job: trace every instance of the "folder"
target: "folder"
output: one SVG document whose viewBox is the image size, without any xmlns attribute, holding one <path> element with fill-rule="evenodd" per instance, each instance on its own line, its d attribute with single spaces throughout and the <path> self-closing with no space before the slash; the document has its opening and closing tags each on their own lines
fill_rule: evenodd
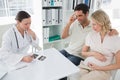
<svg viewBox="0 0 120 80">
<path fill-rule="evenodd" d="M 47 27 L 45 28 L 43 28 L 43 42 L 45 43 L 49 42 L 49 38 L 48 40 L 49 36 L 49 32 Z"/>
<path fill-rule="evenodd" d="M 71 0 L 70 2 L 69 0 L 68 6 L 68 10 L 72 10 L 73 8 L 73 0 Z"/>
<path fill-rule="evenodd" d="M 57 0 L 54 0 L 54 6 L 57 6 Z"/>
<path fill-rule="evenodd" d="M 47 9 L 46 12 L 46 21 L 47 25 L 51 25 L 52 23 L 52 9 Z"/>
<path fill-rule="evenodd" d="M 58 9 L 55 9 L 55 24 L 58 24 Z"/>
<path fill-rule="evenodd" d="M 51 0 L 50 4 L 51 2 L 51 6 L 54 6 L 54 0 Z"/>
<path fill-rule="evenodd" d="M 45 27 L 44 29 L 43 27 L 43 42 L 45 43 L 49 42 L 49 27 Z"/>
<path fill-rule="evenodd" d="M 42 0 L 42 4 L 43 6 L 47 6 L 47 0 Z"/>
<path fill-rule="evenodd" d="M 43 26 L 46 25 L 46 10 L 45 9 L 41 10 L 43 11 L 42 13 L 43 17 L 42 15 L 42 20 Z"/>
<path fill-rule="evenodd" d="M 63 0 L 56 0 L 56 5 L 54 6 L 62 6 L 62 4 Z"/>
<path fill-rule="evenodd" d="M 89 6 L 89 0 L 84 0 L 84 3 Z"/>
<path fill-rule="evenodd" d="M 59 0 L 59 6 L 62 6 L 63 2 L 63 0 Z"/>
<path fill-rule="evenodd" d="M 63 2 L 64 8 L 66 10 L 68 10 L 68 0 L 64 0 L 64 4 Z"/>
<path fill-rule="evenodd" d="M 49 42 L 49 27 L 47 27 L 46 30 L 46 42 Z"/>
<path fill-rule="evenodd" d="M 56 0 L 56 2 L 55 6 L 59 6 L 59 0 Z"/>
<path fill-rule="evenodd" d="M 62 10 L 63 9 L 58 9 L 58 24 L 62 24 L 63 15 Z"/>
<path fill-rule="evenodd" d="M 57 10 L 53 9 L 52 10 L 52 25 L 53 25 L 57 24 L 55 22 L 55 17 L 56 19 L 55 15 L 55 11 Z"/>
<path fill-rule="evenodd" d="M 91 0 L 90 2 L 90 6 L 89 4 L 91 10 L 95 9 L 94 8 L 94 0 Z"/>
<path fill-rule="evenodd" d="M 83 0 L 78 0 L 77 3 L 78 4 L 84 3 L 83 2 Z"/>
<path fill-rule="evenodd" d="M 46 28 L 43 28 L 43 42 L 46 43 Z"/>
<path fill-rule="evenodd" d="M 92 0 L 83 0 L 83 4 L 84 3 L 89 6 L 90 9 L 91 1 Z"/>
<path fill-rule="evenodd" d="M 102 1 L 103 0 L 94 0 L 94 10 L 96 10 L 100 8 Z"/>
<path fill-rule="evenodd" d="M 51 0 L 47 0 L 47 6 L 51 6 Z"/>
</svg>

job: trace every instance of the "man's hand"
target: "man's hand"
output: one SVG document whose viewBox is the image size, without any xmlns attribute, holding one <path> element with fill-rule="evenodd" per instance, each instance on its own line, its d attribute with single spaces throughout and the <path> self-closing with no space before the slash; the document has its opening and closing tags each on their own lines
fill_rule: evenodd
<svg viewBox="0 0 120 80">
<path fill-rule="evenodd" d="M 70 17 L 69 22 L 70 23 L 72 23 L 77 19 L 75 13 Z"/>
<path fill-rule="evenodd" d="M 110 29 L 109 35 L 111 36 L 116 35 L 118 35 L 119 34 L 117 30 L 115 29 Z"/>
<path fill-rule="evenodd" d="M 98 52 L 92 52 L 94 53 L 94 57 L 99 60 L 104 62 L 105 60 L 106 62 L 106 57 L 102 54 Z"/>
</svg>

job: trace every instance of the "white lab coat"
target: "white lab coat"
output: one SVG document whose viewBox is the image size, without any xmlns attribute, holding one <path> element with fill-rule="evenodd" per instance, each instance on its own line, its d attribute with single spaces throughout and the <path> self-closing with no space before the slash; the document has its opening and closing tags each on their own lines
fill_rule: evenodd
<svg viewBox="0 0 120 80">
<path fill-rule="evenodd" d="M 8 71 L 8 67 L 1 61 L 0 62 L 0 80 L 6 75 Z"/>
<path fill-rule="evenodd" d="M 36 40 L 33 40 L 32 37 L 33 36 L 31 36 L 26 32 L 24 32 L 24 39 L 22 36 L 18 30 L 17 30 L 16 26 L 14 26 L 8 30 L 3 36 L 2 41 L 2 46 L 0 52 L 0 57 L 7 65 L 11 66 L 15 65 L 19 62 L 20 62 L 23 57 L 24 56 L 29 54 L 27 53 L 30 46 L 31 45 L 35 47 L 37 44 L 38 46 L 38 41 L 39 41 L 37 37 Z M 16 31 L 16 34 L 18 42 L 19 48 L 17 47 L 17 43 L 15 35 L 15 33 Z M 15 32 L 13 31 L 15 30 Z M 13 29 L 14 27 L 14 30 Z"/>
</svg>

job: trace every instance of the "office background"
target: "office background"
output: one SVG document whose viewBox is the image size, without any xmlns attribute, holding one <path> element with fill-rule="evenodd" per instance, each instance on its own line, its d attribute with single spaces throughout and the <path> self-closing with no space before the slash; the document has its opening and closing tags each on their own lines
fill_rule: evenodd
<svg viewBox="0 0 120 80">
<path fill-rule="evenodd" d="M 110 18 L 112 23 L 112 27 L 119 31 L 119 35 L 120 33 L 120 23 L 119 25 L 120 19 L 120 9 L 118 0 L 0 0 L 0 45 L 1 47 L 1 42 L 3 33 L 14 24 L 15 24 L 15 20 L 14 19 L 17 12 L 21 10 L 24 10 L 28 12 L 32 15 L 32 24 L 31 28 L 35 31 L 40 40 L 40 41 L 39 45 L 44 49 L 51 48 L 49 47 L 54 47 L 58 49 L 58 50 L 63 48 L 66 47 L 69 42 L 69 39 L 65 40 L 62 40 L 60 37 L 61 32 L 63 28 L 67 22 L 70 16 L 74 11 L 73 10 L 75 6 L 76 5 L 80 3 L 86 3 L 90 8 L 90 14 L 96 10 L 100 8 L 107 12 Z M 54 21 L 56 18 L 56 22 Z M 54 2 L 55 1 L 57 2 Z"/>
</svg>

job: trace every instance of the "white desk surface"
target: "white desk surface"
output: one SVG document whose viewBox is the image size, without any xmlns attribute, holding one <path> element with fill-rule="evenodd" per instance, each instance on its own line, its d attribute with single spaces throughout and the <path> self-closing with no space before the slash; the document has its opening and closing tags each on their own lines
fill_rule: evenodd
<svg viewBox="0 0 120 80">
<path fill-rule="evenodd" d="M 47 58 L 43 61 L 35 61 L 31 63 L 26 67 L 18 70 L 14 70 L 9 72 L 8 73 L 2 80 L 56 80 L 62 78 L 66 76 L 68 76 L 75 73 L 79 72 L 79 68 L 77 67 L 71 62 L 55 49 L 53 48 L 45 50 L 44 49 L 43 53 L 46 57 Z"/>
</svg>

